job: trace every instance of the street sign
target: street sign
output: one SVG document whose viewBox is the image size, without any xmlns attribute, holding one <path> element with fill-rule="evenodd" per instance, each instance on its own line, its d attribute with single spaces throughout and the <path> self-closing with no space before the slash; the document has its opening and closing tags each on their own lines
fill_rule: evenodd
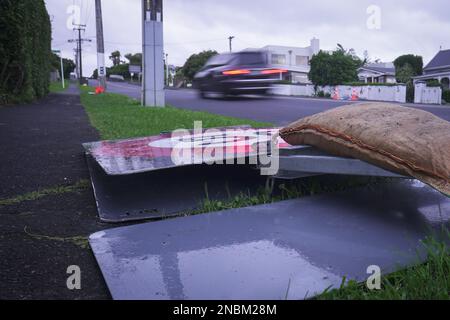
<svg viewBox="0 0 450 320">
<path fill-rule="evenodd" d="M 344 278 L 366 281 L 369 276 L 369 266 L 377 265 L 383 271 L 383 275 L 403 267 L 414 265 L 427 256 L 422 240 L 433 234 L 437 236 L 449 226 L 450 212 L 450 199 L 418 181 L 398 179 L 394 182 L 355 189 L 263 205 L 177 218 L 100 231 L 90 236 L 90 244 L 113 299 L 206 299 L 210 300 L 247 299 L 305 299 L 322 292 L 330 286 L 338 289 Z"/>
<path fill-rule="evenodd" d="M 129 65 L 129 73 L 133 74 L 137 74 L 141 73 L 142 69 L 141 65 Z"/>
</svg>

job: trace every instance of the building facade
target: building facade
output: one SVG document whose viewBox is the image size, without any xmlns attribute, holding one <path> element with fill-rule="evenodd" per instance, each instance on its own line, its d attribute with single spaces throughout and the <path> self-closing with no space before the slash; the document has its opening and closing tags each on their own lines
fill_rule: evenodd
<svg viewBox="0 0 450 320">
<path fill-rule="evenodd" d="M 320 50 L 320 44 L 319 39 L 313 38 L 310 42 L 310 46 L 306 47 L 292 47 L 286 46 L 268 45 L 260 49 L 268 52 L 269 63 L 274 67 L 286 70 L 288 71 L 282 75 L 282 79 L 294 83 L 310 83 L 308 76 L 310 69 L 310 61 L 313 55 L 318 53 Z"/>
<path fill-rule="evenodd" d="M 431 80 L 438 80 L 442 85 L 444 89 L 449 89 L 450 77 L 450 49 L 446 50 L 440 50 L 434 57 L 423 69 L 423 75 L 414 77 L 414 82 L 415 84 L 419 82 L 425 82 Z"/>
<path fill-rule="evenodd" d="M 370 83 L 396 83 L 395 70 L 393 63 L 371 63 L 373 64 L 368 64 L 358 69 L 358 77 L 361 82 Z"/>
</svg>

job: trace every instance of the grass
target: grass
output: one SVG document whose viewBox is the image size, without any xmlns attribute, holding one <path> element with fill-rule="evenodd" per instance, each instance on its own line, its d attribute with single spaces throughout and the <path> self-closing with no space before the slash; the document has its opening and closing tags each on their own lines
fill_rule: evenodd
<svg viewBox="0 0 450 320">
<path fill-rule="evenodd" d="M 336 192 L 364 186 L 371 187 L 381 183 L 388 183 L 392 180 L 389 178 L 345 176 L 318 176 L 316 177 L 309 177 L 280 184 L 276 190 L 268 190 L 264 188 L 260 188 L 256 193 L 252 194 L 248 192 L 242 192 L 235 196 L 223 201 L 209 199 L 208 194 L 207 186 L 205 186 L 206 199 L 199 205 L 199 209 L 184 214 L 188 215 L 218 211 L 239 208 L 250 206 L 272 203 L 285 200 L 332 192 Z"/>
<path fill-rule="evenodd" d="M 362 284 L 352 280 L 347 282 L 343 278 L 341 288 L 332 290 L 326 290 L 320 295 L 315 298 L 321 300 L 426 300 L 430 299 L 439 300 L 450 300 L 450 249 L 444 240 L 440 241 L 428 237 L 423 243 L 427 253 L 427 258 L 426 262 L 401 270 L 395 272 L 381 277 L 381 290 L 369 290 L 364 282 Z M 450 240 L 450 234 L 448 230 L 443 230 L 446 234 L 447 239 Z"/>
<path fill-rule="evenodd" d="M 52 94 L 53 93 L 61 92 L 67 89 L 69 85 L 69 80 L 65 79 L 67 80 L 64 80 L 65 86 L 65 88 L 62 87 L 62 85 L 61 81 L 51 82 L 50 85 L 49 90 Z"/>
<path fill-rule="evenodd" d="M 27 193 L 11 198 L 4 199 L 0 199 L 0 207 L 18 204 L 25 201 L 33 201 L 47 196 L 66 193 L 82 191 L 88 189 L 91 183 L 87 180 L 83 179 L 72 185 L 58 186 L 44 189 Z"/>
<path fill-rule="evenodd" d="M 177 129 L 191 129 L 194 125 L 194 121 L 202 121 L 203 128 L 207 128 L 242 125 L 249 125 L 256 128 L 265 127 L 272 127 L 272 124 L 243 119 L 217 115 L 205 112 L 198 112 L 171 107 L 161 108 L 149 108 L 141 107 L 139 102 L 126 96 L 118 94 L 110 93 L 99 95 L 92 95 L 87 92 L 94 90 L 89 87 L 81 87 L 81 100 L 89 116 L 92 125 L 100 132 L 101 138 L 106 140 L 146 136 L 159 134 L 164 131 L 171 131 Z"/>
</svg>

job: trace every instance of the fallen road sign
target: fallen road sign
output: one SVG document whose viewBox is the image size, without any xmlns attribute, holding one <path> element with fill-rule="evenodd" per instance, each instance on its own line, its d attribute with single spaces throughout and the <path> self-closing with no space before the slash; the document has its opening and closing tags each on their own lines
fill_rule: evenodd
<svg viewBox="0 0 450 320">
<path fill-rule="evenodd" d="M 140 224 L 101 231 L 91 235 L 89 241 L 113 299 L 302 299 L 311 297 L 331 286 L 338 288 L 344 278 L 365 281 L 369 275 L 366 270 L 374 264 L 380 268 L 383 275 L 403 267 L 419 263 L 427 255 L 421 243 L 428 235 L 440 236 L 440 230 L 450 227 L 450 198 L 415 180 L 397 179 L 391 183 L 263 205 Z"/>
<path fill-rule="evenodd" d="M 106 222 L 117 222 L 164 217 L 183 214 L 198 208 L 205 199 L 214 200 L 227 200 L 243 192 L 252 195 L 262 188 L 280 183 L 280 179 L 294 179 L 313 175 L 330 174 L 397 177 L 401 176 L 357 159 L 335 157 L 309 146 L 291 146 L 277 136 L 278 128 L 256 129 L 245 127 L 229 127 L 199 130 L 184 130 L 182 134 L 164 133 L 155 136 L 118 140 L 93 142 L 83 144 L 90 173 L 100 219 Z M 271 162 L 276 160 L 280 168 L 271 176 L 260 175 L 262 166 L 259 159 L 264 156 Z M 270 142 L 275 142 L 279 153 L 274 155 Z"/>
</svg>

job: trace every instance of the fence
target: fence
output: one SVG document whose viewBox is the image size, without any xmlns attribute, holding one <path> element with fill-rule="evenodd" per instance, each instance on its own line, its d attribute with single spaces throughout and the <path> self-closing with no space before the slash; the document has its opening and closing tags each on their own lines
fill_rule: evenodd
<svg viewBox="0 0 450 320">
<path fill-rule="evenodd" d="M 348 85 L 330 86 L 318 87 L 317 91 L 322 91 L 329 94 L 334 98 L 338 100 L 361 100 L 384 101 L 388 101 L 406 103 L 406 86 L 403 84 L 393 86 L 370 85 L 358 86 L 346 86 Z M 276 85 L 273 89 L 273 93 L 277 95 L 298 96 L 314 96 L 315 94 L 314 86 L 310 84 L 304 85 Z"/>
<path fill-rule="evenodd" d="M 425 83 L 416 83 L 415 86 L 414 102 L 416 103 L 431 104 L 441 104 L 442 102 L 442 91 L 440 87 L 427 87 Z"/>
</svg>

